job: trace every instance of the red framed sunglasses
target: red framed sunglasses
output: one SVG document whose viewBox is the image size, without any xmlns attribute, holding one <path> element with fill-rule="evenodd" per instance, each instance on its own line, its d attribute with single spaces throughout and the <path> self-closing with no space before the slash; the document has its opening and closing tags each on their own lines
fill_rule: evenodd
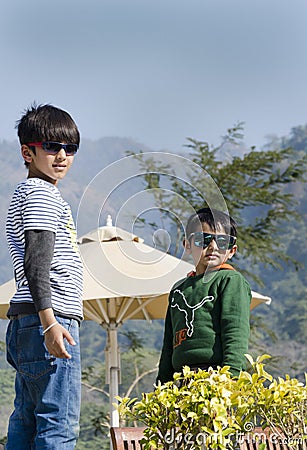
<svg viewBox="0 0 307 450">
<path fill-rule="evenodd" d="M 44 141 L 42 142 L 31 142 L 27 144 L 30 148 L 31 146 L 35 147 L 39 147 L 42 148 L 45 152 L 52 155 L 56 155 L 62 148 L 65 150 L 67 156 L 71 156 L 76 154 L 78 150 L 78 145 L 76 144 L 71 143 L 65 144 L 59 142 L 49 141 Z"/>
</svg>

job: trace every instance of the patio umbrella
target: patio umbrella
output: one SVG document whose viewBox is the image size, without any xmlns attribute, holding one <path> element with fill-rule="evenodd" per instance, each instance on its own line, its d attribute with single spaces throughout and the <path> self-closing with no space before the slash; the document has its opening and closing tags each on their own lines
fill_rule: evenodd
<svg viewBox="0 0 307 450">
<path fill-rule="evenodd" d="M 111 426 L 118 426 L 118 417 L 116 409 L 113 405 L 114 397 L 118 395 L 118 387 L 120 380 L 120 357 L 117 340 L 118 328 L 129 319 L 141 319 L 150 321 L 154 319 L 165 319 L 168 301 L 168 294 L 173 284 L 192 270 L 193 266 L 189 263 L 179 259 L 145 244 L 142 239 L 133 234 L 114 226 L 109 222 L 107 226 L 99 228 L 81 237 L 78 241 L 84 268 L 84 283 L 83 302 L 85 319 L 92 320 L 104 327 L 107 332 L 107 340 L 105 352 L 106 358 L 106 380 L 109 385 Z M 0 318 L 5 318 L 9 301 L 15 291 L 14 279 L 0 286 Z M 271 299 L 253 291 L 251 309 L 262 303 L 270 303 Z"/>
</svg>

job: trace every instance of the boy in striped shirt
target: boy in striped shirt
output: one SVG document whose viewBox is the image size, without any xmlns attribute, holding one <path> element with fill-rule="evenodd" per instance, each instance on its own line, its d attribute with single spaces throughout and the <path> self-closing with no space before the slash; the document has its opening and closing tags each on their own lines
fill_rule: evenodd
<svg viewBox="0 0 307 450">
<path fill-rule="evenodd" d="M 79 325 L 83 318 L 82 305 L 82 265 L 76 242 L 76 233 L 69 205 L 63 200 L 57 185 L 66 175 L 71 166 L 80 143 L 80 135 L 76 124 L 68 113 L 51 105 L 34 105 L 25 112 L 17 124 L 18 135 L 21 146 L 21 153 L 28 171 L 28 178 L 17 185 L 8 212 L 6 228 L 8 245 L 14 268 L 17 290 L 10 302 L 8 316 L 10 320 L 7 332 L 7 360 L 16 370 L 14 410 L 9 421 L 7 450 L 54 449 L 74 449 L 78 438 L 81 388 L 81 373 L 79 338 Z"/>
</svg>

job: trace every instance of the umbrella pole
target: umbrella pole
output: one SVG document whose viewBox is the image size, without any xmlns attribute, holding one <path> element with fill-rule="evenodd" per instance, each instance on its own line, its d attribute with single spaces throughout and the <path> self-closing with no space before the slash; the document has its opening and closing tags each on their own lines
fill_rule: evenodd
<svg viewBox="0 0 307 450">
<path fill-rule="evenodd" d="M 108 327 L 108 333 L 107 354 L 108 354 L 106 371 L 107 369 L 107 377 L 109 384 L 109 391 L 110 413 L 110 422 L 111 426 L 115 427 L 119 427 L 119 417 L 118 412 L 113 403 L 117 403 L 116 396 L 118 396 L 119 374 L 120 370 L 119 361 L 118 347 L 117 336 L 117 327 L 115 323 L 110 323 Z"/>
</svg>

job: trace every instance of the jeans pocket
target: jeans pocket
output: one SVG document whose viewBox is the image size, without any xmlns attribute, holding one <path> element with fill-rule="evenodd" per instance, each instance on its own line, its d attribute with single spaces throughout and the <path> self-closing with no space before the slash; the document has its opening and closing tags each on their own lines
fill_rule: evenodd
<svg viewBox="0 0 307 450">
<path fill-rule="evenodd" d="M 46 348 L 44 342 L 44 337 L 42 333 L 42 327 L 40 325 L 35 326 L 20 328 L 17 335 L 17 355 L 19 372 L 33 380 L 36 380 L 45 375 L 54 372 L 56 368 L 53 364 L 55 359 L 51 357 Z"/>
</svg>

